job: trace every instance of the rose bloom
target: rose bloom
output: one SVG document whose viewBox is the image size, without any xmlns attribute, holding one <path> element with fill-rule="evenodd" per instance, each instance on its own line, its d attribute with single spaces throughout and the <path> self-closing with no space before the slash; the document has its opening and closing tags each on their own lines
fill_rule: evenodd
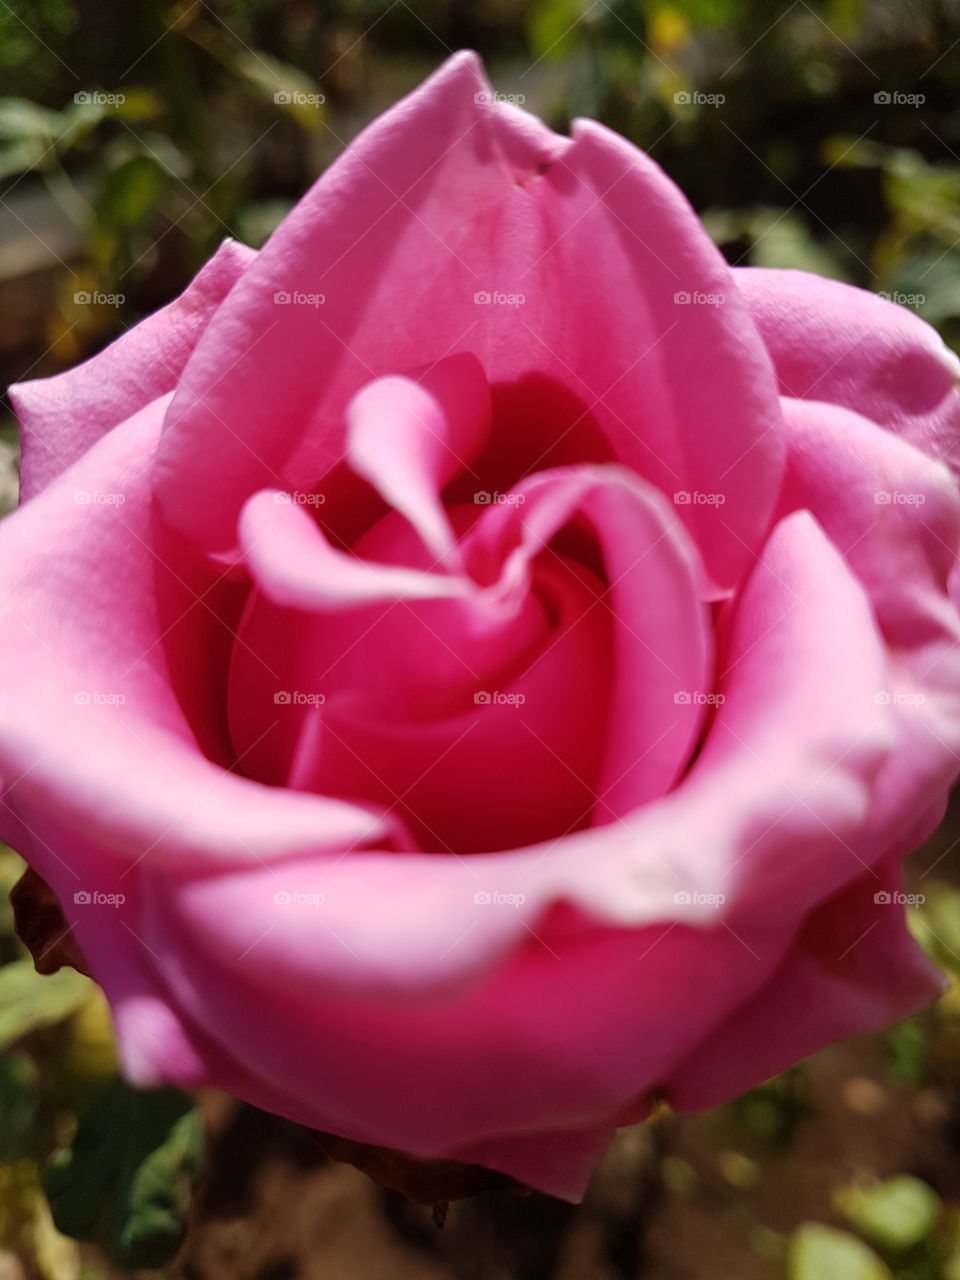
<svg viewBox="0 0 960 1280">
<path fill-rule="evenodd" d="M 348 147 L 257 253 L 228 241 L 179 298 L 77 369 L 13 391 L 24 433 L 23 504 L 0 528 L 4 656 L 0 672 L 0 831 L 56 893 L 81 954 L 111 1001 L 126 1075 L 139 1085 L 213 1086 L 318 1130 L 419 1155 L 475 1163 L 575 1200 L 616 1127 L 643 1120 L 659 1097 L 684 1110 L 721 1103 L 836 1038 L 904 1016 L 934 997 L 940 980 L 905 931 L 900 862 L 938 823 L 960 749 L 960 624 L 951 593 L 960 531 L 960 495 L 948 468 L 958 445 L 957 361 L 918 317 L 866 292 L 794 271 L 730 270 L 678 191 L 650 159 L 596 123 L 578 120 L 567 139 L 491 94 L 475 55 L 461 53 Z"/>
</svg>

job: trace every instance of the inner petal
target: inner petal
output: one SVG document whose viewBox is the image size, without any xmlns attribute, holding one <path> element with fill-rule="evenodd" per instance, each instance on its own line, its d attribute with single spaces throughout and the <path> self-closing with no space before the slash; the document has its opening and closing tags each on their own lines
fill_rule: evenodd
<svg viewBox="0 0 960 1280">
<path fill-rule="evenodd" d="M 589 822 L 604 736 L 609 685 L 609 617 L 595 606 L 605 587 L 590 571 L 558 554 L 543 555 L 530 568 L 530 589 L 489 602 L 478 599 L 396 600 L 320 614 L 277 608 L 261 594 L 253 599 L 240 629 L 230 677 L 231 730 L 243 769 L 264 781 L 332 795 L 362 797 L 395 809 L 418 848 L 472 852 L 546 839 Z M 430 556 L 409 525 L 394 512 L 359 542 L 354 552 L 365 561 L 412 563 Z"/>
<path fill-rule="evenodd" d="M 490 396 L 482 368 L 474 356 L 464 353 L 441 361 L 417 379 L 398 376 L 382 378 L 363 387 L 347 408 L 347 458 L 354 472 L 368 480 L 394 509 L 405 515 L 437 559 L 446 559 L 454 548 L 454 538 L 439 494 L 454 477 L 470 471 L 471 464 L 483 450 L 490 431 Z"/>
</svg>

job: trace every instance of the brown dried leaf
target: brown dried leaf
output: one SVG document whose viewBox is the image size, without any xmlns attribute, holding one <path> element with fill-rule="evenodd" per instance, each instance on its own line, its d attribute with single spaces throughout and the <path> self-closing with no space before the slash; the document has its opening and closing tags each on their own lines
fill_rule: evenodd
<svg viewBox="0 0 960 1280">
<path fill-rule="evenodd" d="M 10 897 L 17 933 L 32 955 L 35 969 L 42 974 L 51 974 L 68 964 L 89 977 L 90 973 L 54 892 L 36 872 L 29 868 L 11 890 Z"/>
</svg>

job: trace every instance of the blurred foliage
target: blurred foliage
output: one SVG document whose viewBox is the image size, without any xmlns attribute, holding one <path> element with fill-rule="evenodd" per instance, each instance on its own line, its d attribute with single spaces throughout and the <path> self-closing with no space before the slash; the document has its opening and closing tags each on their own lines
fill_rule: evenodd
<svg viewBox="0 0 960 1280">
<path fill-rule="evenodd" d="M 868 1246 L 851 1234 L 819 1223 L 807 1223 L 797 1229 L 791 1240 L 787 1273 L 789 1280 L 894 1280 L 893 1275 L 883 1262 Z"/>
<path fill-rule="evenodd" d="M 486 55 L 495 82 L 562 129 L 577 115 L 594 115 L 649 150 L 691 198 L 731 261 L 808 269 L 903 297 L 955 341 L 960 340 L 960 122 L 954 86 L 960 73 L 960 13 L 948 0 L 526 0 L 431 0 L 415 8 L 382 0 L 335 0 L 316 7 L 297 0 L 150 0 L 126 9 L 97 0 L 6 0 L 0 7 L 0 200 L 41 183 L 77 231 L 49 305 L 41 348 L 56 365 L 73 362 L 180 288 L 227 233 L 260 245 L 308 182 L 365 120 L 416 82 L 452 48 L 470 44 Z"/>
<path fill-rule="evenodd" d="M 83 1111 L 71 1145 L 58 1152 L 46 1176 L 46 1189 L 56 1226 L 70 1237 L 100 1244 L 108 1258 L 127 1268 L 156 1268 L 172 1260 L 183 1238 L 192 1182 L 200 1170 L 203 1148 L 199 1118 L 188 1097 L 175 1089 L 138 1091 L 116 1078 L 106 1082 Z"/>
</svg>

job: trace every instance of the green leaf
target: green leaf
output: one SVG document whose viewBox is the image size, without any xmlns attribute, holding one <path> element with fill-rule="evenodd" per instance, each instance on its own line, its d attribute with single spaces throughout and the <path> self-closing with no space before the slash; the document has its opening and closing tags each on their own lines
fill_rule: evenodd
<svg viewBox="0 0 960 1280">
<path fill-rule="evenodd" d="M 69 968 L 65 968 L 52 975 L 40 975 L 34 969 L 32 960 L 24 959 L 0 967 L 0 1052 L 4 1052 L 27 1034 L 40 1028 L 56 1024 L 80 1008 L 91 996 L 94 986 L 90 979 Z"/>
<path fill-rule="evenodd" d="M 940 1198 L 927 1184 L 912 1176 L 901 1175 L 867 1187 L 851 1187 L 842 1189 L 837 1196 L 838 1207 L 859 1232 L 882 1247 L 894 1251 L 905 1251 L 922 1241 L 930 1234 L 937 1221 L 941 1206 Z"/>
<path fill-rule="evenodd" d="M 851 1234 L 816 1222 L 806 1222 L 796 1229 L 790 1239 L 788 1251 L 787 1280 L 892 1280 L 892 1274 L 882 1261 L 868 1246 Z"/>
<path fill-rule="evenodd" d="M 933 960 L 949 973 L 960 977 L 960 887 L 938 883 L 925 887 L 923 905 L 908 912 L 908 925 L 915 939 Z"/>
<path fill-rule="evenodd" d="M 577 42 L 578 34 L 577 30 L 583 16 L 583 0 L 540 0 L 531 13 L 528 24 L 528 35 L 532 49 L 538 57 L 560 58 L 568 54 Z"/>
<path fill-rule="evenodd" d="M 59 118 L 57 113 L 25 99 L 13 98 L 0 98 L 0 178 L 35 168 L 44 163 L 59 132 Z"/>
<path fill-rule="evenodd" d="M 131 157 L 108 174 L 95 204 L 97 224 L 102 229 L 116 229 L 134 226 L 142 222 L 155 206 L 159 195 L 167 180 L 165 172 L 153 157 L 142 153 Z"/>
<path fill-rule="evenodd" d="M 889 1068 L 892 1075 L 917 1087 L 926 1081 L 928 1074 L 926 1025 L 919 1016 L 894 1025 L 887 1031 L 885 1039 L 888 1052 Z"/>
<path fill-rule="evenodd" d="M 307 131 L 317 131 L 323 122 L 325 97 L 316 82 L 302 70 L 262 52 L 239 51 L 232 54 L 227 63 L 231 70 L 244 81 L 252 91 L 266 101 L 271 101 L 291 116 Z"/>
<path fill-rule="evenodd" d="M 252 94 L 272 103 L 292 116 L 306 131 L 317 131 L 321 126 L 324 115 L 325 96 L 318 85 L 306 71 L 262 51 L 254 51 L 225 36 L 223 32 L 202 21 L 195 21 L 184 29 L 184 34 L 202 48 L 239 79 Z"/>
<path fill-rule="evenodd" d="M 115 1078 L 99 1091 L 81 1118 L 71 1147 L 59 1153 L 46 1176 L 46 1188 L 57 1230 L 78 1240 L 98 1243 L 111 1261 L 123 1268 L 155 1268 L 163 1266 L 175 1255 L 184 1234 L 191 1182 L 202 1162 L 202 1133 L 199 1117 L 188 1096 L 175 1089 L 140 1091 Z"/>
<path fill-rule="evenodd" d="M 0 1056 L 0 1162 L 7 1165 L 30 1158 L 34 1151 L 34 1134 L 38 1105 L 37 1080 L 38 1070 L 36 1064 L 25 1054 L 11 1053 Z"/>
</svg>

